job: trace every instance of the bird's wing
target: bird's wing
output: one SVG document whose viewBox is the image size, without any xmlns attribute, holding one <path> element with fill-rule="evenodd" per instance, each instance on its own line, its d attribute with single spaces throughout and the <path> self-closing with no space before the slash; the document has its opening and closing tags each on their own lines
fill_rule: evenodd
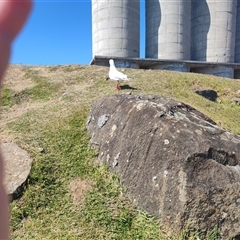
<svg viewBox="0 0 240 240">
<path fill-rule="evenodd" d="M 129 79 L 125 73 L 124 75 L 121 71 L 120 73 L 117 69 L 110 69 L 109 74 L 109 78 L 113 80 L 129 80 Z"/>
</svg>

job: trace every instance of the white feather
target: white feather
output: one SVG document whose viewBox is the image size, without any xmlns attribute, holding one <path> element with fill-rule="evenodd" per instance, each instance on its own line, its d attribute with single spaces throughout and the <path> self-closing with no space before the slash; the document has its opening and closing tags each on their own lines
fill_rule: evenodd
<svg viewBox="0 0 240 240">
<path fill-rule="evenodd" d="M 111 59 L 109 61 L 110 66 L 109 73 L 109 78 L 112 80 L 117 80 L 115 81 L 124 80 L 130 80 L 126 74 L 122 74 L 124 73 L 118 71 L 115 66 L 114 61 L 115 60 Z"/>
</svg>

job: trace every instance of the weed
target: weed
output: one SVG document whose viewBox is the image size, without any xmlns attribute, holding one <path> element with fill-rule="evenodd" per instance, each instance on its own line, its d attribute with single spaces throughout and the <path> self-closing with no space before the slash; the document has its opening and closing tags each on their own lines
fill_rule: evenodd
<svg viewBox="0 0 240 240">
<path fill-rule="evenodd" d="M 49 70 L 49 72 L 54 72 L 58 70 L 60 70 L 58 69 L 62 66 L 52 66 L 48 68 Z"/>
<path fill-rule="evenodd" d="M 70 73 L 70 72 L 82 70 L 84 67 L 80 65 L 66 65 L 68 66 L 63 66 L 63 71 L 66 73 Z"/>
</svg>

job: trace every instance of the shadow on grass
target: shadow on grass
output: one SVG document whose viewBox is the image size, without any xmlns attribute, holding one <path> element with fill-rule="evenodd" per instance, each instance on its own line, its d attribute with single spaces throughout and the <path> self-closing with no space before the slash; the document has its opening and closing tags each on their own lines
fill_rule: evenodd
<svg viewBox="0 0 240 240">
<path fill-rule="evenodd" d="M 138 88 L 136 88 L 132 87 L 127 84 L 123 85 L 121 85 L 121 90 L 138 90 Z"/>
</svg>

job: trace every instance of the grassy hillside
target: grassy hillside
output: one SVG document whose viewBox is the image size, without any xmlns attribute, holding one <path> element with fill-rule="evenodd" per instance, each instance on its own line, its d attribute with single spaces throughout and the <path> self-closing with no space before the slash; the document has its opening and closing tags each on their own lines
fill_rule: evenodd
<svg viewBox="0 0 240 240">
<path fill-rule="evenodd" d="M 190 73 L 180 73 L 167 71 L 126 69 L 125 72 L 134 80 L 122 83 L 123 91 L 115 91 L 116 83 L 105 79 L 108 73 L 108 68 L 92 66 L 68 65 L 66 66 L 36 67 L 22 66 L 10 66 L 6 75 L 2 95 L 1 136 L 3 141 L 14 141 L 29 152 L 34 161 L 26 190 L 20 199 L 11 203 L 11 239 L 99 239 L 170 239 L 198 239 L 198 233 L 188 228 L 176 237 L 169 234 L 150 216 L 143 212 L 136 209 L 127 197 L 123 187 L 119 182 L 116 176 L 108 171 L 104 166 L 100 168 L 93 162 L 97 154 L 89 147 L 89 137 L 85 127 L 88 114 L 92 103 L 97 99 L 103 96 L 128 92 L 136 93 L 156 94 L 173 98 L 191 105 L 211 118 L 222 127 L 236 134 L 240 134 L 240 106 L 229 102 L 230 98 L 238 96 L 237 92 L 240 88 L 240 81 Z M 218 101 L 214 103 L 194 93 L 195 89 L 215 89 L 218 93 Z M 217 229 L 209 233 L 208 239 L 217 239 Z"/>
</svg>

